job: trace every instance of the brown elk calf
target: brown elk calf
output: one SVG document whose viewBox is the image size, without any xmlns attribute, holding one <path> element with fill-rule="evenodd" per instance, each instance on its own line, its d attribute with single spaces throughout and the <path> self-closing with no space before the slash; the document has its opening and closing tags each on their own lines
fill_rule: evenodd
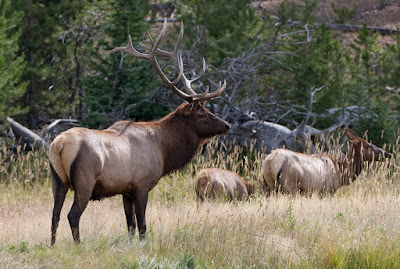
<svg viewBox="0 0 400 269">
<path fill-rule="evenodd" d="M 333 193 L 341 186 L 347 185 L 359 175 L 364 167 L 364 162 L 370 162 L 390 157 L 390 154 L 378 147 L 357 136 L 347 128 L 345 132 L 350 142 L 349 148 L 345 157 L 337 160 L 325 154 L 318 154 L 308 155 L 291 151 L 286 149 L 278 149 L 271 152 L 263 162 L 262 167 L 262 172 L 265 183 L 271 191 L 277 192 L 279 190 L 284 193 L 293 194 L 299 193 L 306 194 L 310 194 L 314 192 L 321 194 L 326 193 Z"/>
<path fill-rule="evenodd" d="M 106 197 L 122 194 L 124 207 L 129 234 L 133 235 L 137 223 L 140 238 L 144 238 L 146 230 L 145 212 L 148 199 L 148 193 L 157 184 L 161 177 L 186 165 L 206 140 L 216 135 L 227 133 L 230 127 L 228 123 L 214 115 L 203 106 L 203 101 L 213 98 L 221 94 L 225 88 L 226 82 L 211 94 L 207 91 L 197 95 L 189 85 L 199 78 L 188 80 L 183 73 L 182 57 L 176 54 L 183 35 L 183 25 L 177 42 L 172 52 L 167 52 L 158 48 L 160 42 L 164 37 L 166 30 L 166 21 L 157 41 L 152 43 L 152 47 L 149 53 L 142 53 L 134 50 L 130 37 L 128 46 L 115 48 L 110 52 L 119 52 L 126 53 L 138 58 L 148 59 L 157 73 L 172 92 L 187 101 L 162 119 L 151 122 L 118 121 L 106 130 L 92 130 L 85 128 L 73 128 L 64 132 L 57 136 L 50 146 L 49 157 L 52 175 L 52 184 L 54 203 L 51 232 L 51 244 L 54 244 L 61 211 L 68 188 L 75 192 L 74 201 L 68 216 L 74 242 L 80 242 L 79 223 L 82 214 L 90 200 L 99 200 Z M 177 78 L 172 82 L 167 78 L 157 62 L 156 56 L 167 57 L 173 60 L 179 71 Z M 175 86 L 181 79 L 188 94 L 182 91 Z"/>
<path fill-rule="evenodd" d="M 217 168 L 209 168 L 200 170 L 196 178 L 196 184 L 195 188 L 198 197 L 203 201 L 207 198 L 215 199 L 242 200 L 246 198 L 254 192 L 255 186 L 254 184 L 247 182 L 241 178 L 238 174 L 231 171 Z"/>
</svg>

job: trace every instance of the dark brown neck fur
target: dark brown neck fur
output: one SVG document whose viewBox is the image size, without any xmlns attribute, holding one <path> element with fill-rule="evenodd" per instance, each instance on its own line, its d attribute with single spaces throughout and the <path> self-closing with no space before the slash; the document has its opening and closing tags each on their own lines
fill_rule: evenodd
<svg viewBox="0 0 400 269">
<path fill-rule="evenodd" d="M 206 142 L 206 138 L 200 138 L 195 132 L 187 123 L 186 118 L 181 114 L 173 112 L 157 122 L 162 133 L 161 135 L 164 139 L 161 141 L 163 153 L 165 158 L 163 172 L 163 176 L 173 171 L 184 167 L 188 163 L 189 163 L 202 145 Z"/>
<path fill-rule="evenodd" d="M 337 161 L 339 168 L 340 175 L 341 185 L 346 185 L 350 184 L 351 181 L 354 181 L 361 172 L 363 168 L 363 164 L 360 150 L 356 150 L 358 149 L 352 145 L 350 145 L 348 151 L 345 156 L 341 158 Z"/>
</svg>

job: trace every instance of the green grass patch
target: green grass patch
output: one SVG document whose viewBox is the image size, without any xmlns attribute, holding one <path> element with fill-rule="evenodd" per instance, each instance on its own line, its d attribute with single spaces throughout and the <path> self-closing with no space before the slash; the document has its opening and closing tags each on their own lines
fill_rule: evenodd
<svg viewBox="0 0 400 269">
<path fill-rule="evenodd" d="M 332 268 L 349 269 L 351 268 L 368 269 L 400 268 L 400 249 L 397 243 L 393 244 L 389 242 L 385 242 L 388 243 L 383 245 L 369 246 L 363 246 L 353 247 L 349 249 L 338 248 L 334 248 L 329 251 L 327 255 L 327 265 Z"/>
</svg>

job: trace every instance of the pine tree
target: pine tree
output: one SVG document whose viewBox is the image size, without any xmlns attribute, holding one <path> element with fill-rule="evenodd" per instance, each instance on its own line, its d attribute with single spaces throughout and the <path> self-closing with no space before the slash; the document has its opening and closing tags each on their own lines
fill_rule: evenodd
<svg viewBox="0 0 400 269">
<path fill-rule="evenodd" d="M 89 2 L 83 1 L 79 1 L 74 5 L 70 5 L 68 12 L 63 14 L 59 22 L 60 28 L 56 40 L 61 43 L 63 49 L 58 52 L 58 59 L 53 63 L 53 68 L 59 76 L 53 79 L 51 83 L 51 97 L 55 102 L 60 104 L 53 114 L 58 117 L 67 117 L 71 116 L 76 119 L 83 120 L 87 117 L 85 100 L 86 94 L 83 82 L 88 73 L 92 72 L 89 68 L 88 64 L 90 61 L 91 54 L 89 53 L 98 41 L 96 36 L 101 36 L 102 32 L 100 26 L 104 18 L 105 10 L 103 1 L 98 1 L 95 6 Z"/>
<path fill-rule="evenodd" d="M 18 40 L 21 34 L 17 27 L 18 22 L 22 19 L 22 12 L 9 12 L 10 0 L 2 0 L 0 3 L 0 117 L 1 121 L 0 130 L 2 133 L 6 128 L 4 124 L 6 116 L 14 117 L 26 112 L 23 106 L 19 105 L 19 100 L 24 92 L 26 85 L 22 78 L 23 73 L 25 70 L 26 66 L 23 55 L 18 56 Z"/>
<path fill-rule="evenodd" d="M 198 47 L 202 49 L 198 53 L 207 58 L 210 64 L 219 65 L 225 57 L 235 58 L 240 51 L 248 49 L 249 42 L 252 30 L 256 25 L 258 19 L 255 12 L 255 8 L 250 5 L 251 0 L 221 0 L 215 1 L 201 0 L 197 1 L 189 0 L 177 0 L 174 4 L 178 7 L 179 13 L 179 17 L 185 24 L 185 28 L 190 30 L 185 30 L 185 36 L 186 40 L 191 40 L 188 44 L 192 45 L 194 39 L 199 41 Z M 197 36 L 199 28 L 201 36 Z"/>
<path fill-rule="evenodd" d="M 109 2 L 109 10 L 105 13 L 109 15 L 105 20 L 103 25 L 104 33 L 108 38 L 99 42 L 92 52 L 92 59 L 90 67 L 96 76 L 87 76 L 83 81 L 86 93 L 85 101 L 88 108 L 88 116 L 85 124 L 91 127 L 100 128 L 104 128 L 116 121 L 122 119 L 150 120 L 156 118 L 166 113 L 166 107 L 153 104 L 153 96 L 155 95 L 156 85 L 161 85 L 148 63 L 144 61 L 133 61 L 129 55 L 115 54 L 108 56 L 100 55 L 99 50 L 106 51 L 118 46 L 126 44 L 130 33 L 134 45 L 137 46 L 144 37 L 145 32 L 149 29 L 149 24 L 144 19 L 149 12 L 150 6 L 148 1 L 143 0 L 139 1 L 135 0 L 114 0 Z"/>
<path fill-rule="evenodd" d="M 25 116 L 23 123 L 27 123 L 29 128 L 34 129 L 46 120 L 48 115 L 56 114 L 55 112 L 65 99 L 53 95 L 52 88 L 54 80 L 62 76 L 56 65 L 63 57 L 64 47 L 57 35 L 61 32 L 60 20 L 73 15 L 73 10 L 78 1 L 62 1 L 40 0 L 35 1 L 29 0 L 13 0 L 10 5 L 14 11 L 23 11 L 24 17 L 20 24 L 21 34 L 19 41 L 20 50 L 24 52 L 27 68 L 23 75 L 23 79 L 28 82 L 27 88 L 24 94 L 23 105 L 29 107 L 29 112 Z"/>
</svg>

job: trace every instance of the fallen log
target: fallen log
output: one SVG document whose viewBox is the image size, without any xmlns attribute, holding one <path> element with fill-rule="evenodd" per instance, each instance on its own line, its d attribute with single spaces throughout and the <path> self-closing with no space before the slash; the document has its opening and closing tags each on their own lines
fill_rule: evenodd
<svg viewBox="0 0 400 269">
<path fill-rule="evenodd" d="M 321 27 L 322 25 L 331 30 L 338 30 L 344 32 L 356 32 L 361 30 L 364 26 L 362 25 L 341 24 L 323 23 L 315 23 L 316 28 L 317 27 Z M 376 32 L 382 35 L 393 35 L 398 33 L 399 31 L 400 30 L 396 29 L 387 28 L 370 26 L 366 25 L 365 27 L 373 32 Z M 293 25 L 301 25 L 301 21 L 290 21 L 286 24 Z M 279 22 L 280 22 L 280 18 L 276 16 L 274 16 L 270 17 Z"/>
<path fill-rule="evenodd" d="M 335 30 L 339 30 L 344 32 L 353 31 L 357 31 L 361 30 L 364 26 L 359 25 L 341 24 L 324 24 L 328 29 Z M 373 32 L 377 32 L 382 35 L 389 35 L 398 33 L 398 30 L 394 29 L 385 28 L 379 27 L 366 26 L 366 28 L 373 31 Z M 323 25 L 321 24 L 317 24 L 317 26 Z"/>
<path fill-rule="evenodd" d="M 47 150 L 49 149 L 49 144 L 41 137 L 29 129 L 25 127 L 11 118 L 7 116 L 7 121 L 9 122 L 13 132 L 16 136 L 16 137 L 21 139 L 24 143 L 32 145 L 33 148 L 37 150 L 43 148 Z"/>
</svg>

